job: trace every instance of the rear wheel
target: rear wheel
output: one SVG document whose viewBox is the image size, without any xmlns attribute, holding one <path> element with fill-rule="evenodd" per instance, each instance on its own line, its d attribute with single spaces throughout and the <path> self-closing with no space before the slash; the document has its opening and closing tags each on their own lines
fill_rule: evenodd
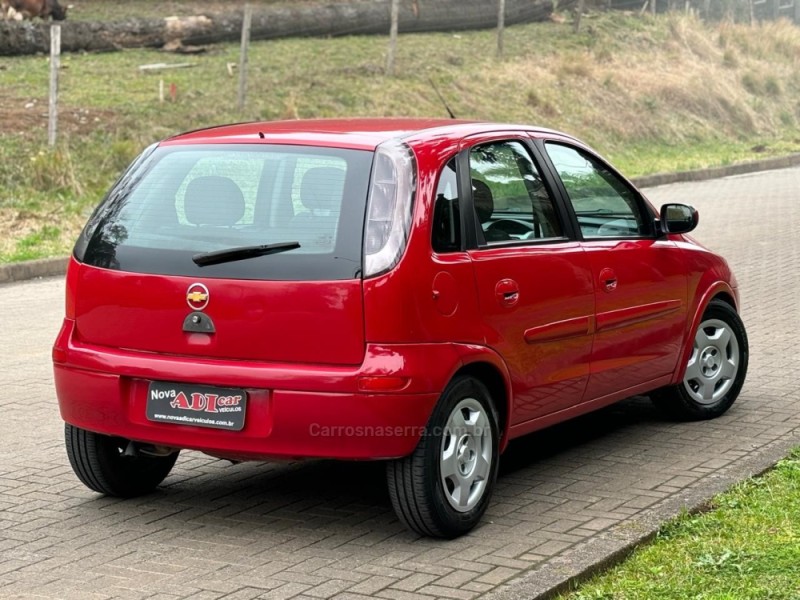
<svg viewBox="0 0 800 600">
<path fill-rule="evenodd" d="M 387 466 L 387 481 L 392 504 L 400 520 L 412 530 L 423 535 L 447 538 L 453 538 L 468 532 L 479 522 L 488 505 L 497 475 L 499 437 L 496 410 L 486 386 L 478 380 L 470 377 L 460 377 L 451 382 L 433 411 L 428 427 L 415 450 L 410 456 L 390 462 Z"/>
<path fill-rule="evenodd" d="M 746 375 L 748 363 L 748 342 L 744 325 L 735 310 L 725 302 L 714 300 L 708 306 L 696 333 L 683 381 L 676 385 L 663 388 L 653 393 L 651 397 L 654 403 L 672 416 L 685 420 L 697 420 L 714 418 L 726 412 L 738 397 Z"/>
<path fill-rule="evenodd" d="M 137 452 L 132 455 L 126 455 L 125 451 L 129 444 L 129 440 L 98 434 L 67 424 L 65 424 L 65 438 L 67 454 L 74 472 L 87 487 L 97 492 L 108 495 L 127 498 L 146 494 L 154 490 L 167 476 L 176 462 L 179 453 L 177 451 L 164 456 L 150 456 Z"/>
</svg>

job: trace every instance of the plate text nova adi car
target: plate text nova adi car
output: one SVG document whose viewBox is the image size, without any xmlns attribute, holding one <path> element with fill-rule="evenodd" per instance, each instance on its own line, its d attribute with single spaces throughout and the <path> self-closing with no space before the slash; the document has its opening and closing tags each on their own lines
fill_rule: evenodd
<svg viewBox="0 0 800 600">
<path fill-rule="evenodd" d="M 641 393 L 678 418 L 705 419 L 723 414 L 738 396 L 748 365 L 747 335 L 737 314 L 738 286 L 726 262 L 686 235 L 699 221 L 694 208 L 670 203 L 657 212 L 629 182 L 581 142 L 564 134 L 533 127 L 436 120 L 373 119 L 259 123 L 211 128 L 174 137 L 148 148 L 131 165 L 90 218 L 75 247 L 67 275 L 66 317 L 53 349 L 57 393 L 66 429 L 67 454 L 76 474 L 91 490 L 123 498 L 148 493 L 165 479 L 183 448 L 233 460 L 315 457 L 386 460 L 388 489 L 399 519 L 420 534 L 453 538 L 475 527 L 489 503 L 500 455 L 511 439 Z"/>
</svg>

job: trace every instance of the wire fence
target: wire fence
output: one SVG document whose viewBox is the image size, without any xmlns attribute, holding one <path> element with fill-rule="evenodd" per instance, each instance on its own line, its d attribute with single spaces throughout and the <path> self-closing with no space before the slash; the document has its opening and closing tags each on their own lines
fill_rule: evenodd
<svg viewBox="0 0 800 600">
<path fill-rule="evenodd" d="M 750 22 L 785 19 L 800 25 L 800 0 L 599 0 L 594 4 L 595 8 L 657 13 L 676 11 L 692 12 L 702 18 L 713 21 L 726 20 L 741 22 Z"/>
</svg>

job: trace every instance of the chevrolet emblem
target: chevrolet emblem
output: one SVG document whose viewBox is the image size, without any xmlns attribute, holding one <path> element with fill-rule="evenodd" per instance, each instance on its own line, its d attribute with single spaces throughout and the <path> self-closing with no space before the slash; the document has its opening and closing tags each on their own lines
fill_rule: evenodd
<svg viewBox="0 0 800 600">
<path fill-rule="evenodd" d="M 186 296 L 187 303 L 192 310 L 201 311 L 205 309 L 209 301 L 209 292 L 205 285 L 199 283 L 195 283 L 190 285 L 187 291 Z"/>
</svg>

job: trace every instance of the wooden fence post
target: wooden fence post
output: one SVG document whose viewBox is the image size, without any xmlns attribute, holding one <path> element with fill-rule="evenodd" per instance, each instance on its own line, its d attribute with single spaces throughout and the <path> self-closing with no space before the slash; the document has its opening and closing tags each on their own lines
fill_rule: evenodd
<svg viewBox="0 0 800 600">
<path fill-rule="evenodd" d="M 504 49 L 504 40 L 503 40 L 505 25 L 505 8 L 506 4 L 505 0 L 498 0 L 498 8 L 497 31 L 497 56 L 502 57 Z"/>
<path fill-rule="evenodd" d="M 61 25 L 51 25 L 50 32 L 50 70 L 49 93 L 48 128 L 48 147 L 55 147 L 57 137 L 58 97 L 58 83 L 60 63 L 61 39 Z"/>
<path fill-rule="evenodd" d="M 579 33 L 580 29 L 582 14 L 584 12 L 585 4 L 585 0 L 578 0 L 574 23 L 573 25 L 574 29 L 574 33 Z"/>
<path fill-rule="evenodd" d="M 247 77 L 248 55 L 250 40 L 250 36 L 252 21 L 252 6 L 247 2 L 244 7 L 244 13 L 241 36 L 240 60 L 239 65 L 238 105 L 239 112 L 244 110 L 246 99 Z"/>
<path fill-rule="evenodd" d="M 399 14 L 399 4 L 400 0 L 392 0 L 391 6 L 390 41 L 387 55 L 386 72 L 386 76 L 394 76 L 395 60 L 397 45 Z"/>
</svg>

